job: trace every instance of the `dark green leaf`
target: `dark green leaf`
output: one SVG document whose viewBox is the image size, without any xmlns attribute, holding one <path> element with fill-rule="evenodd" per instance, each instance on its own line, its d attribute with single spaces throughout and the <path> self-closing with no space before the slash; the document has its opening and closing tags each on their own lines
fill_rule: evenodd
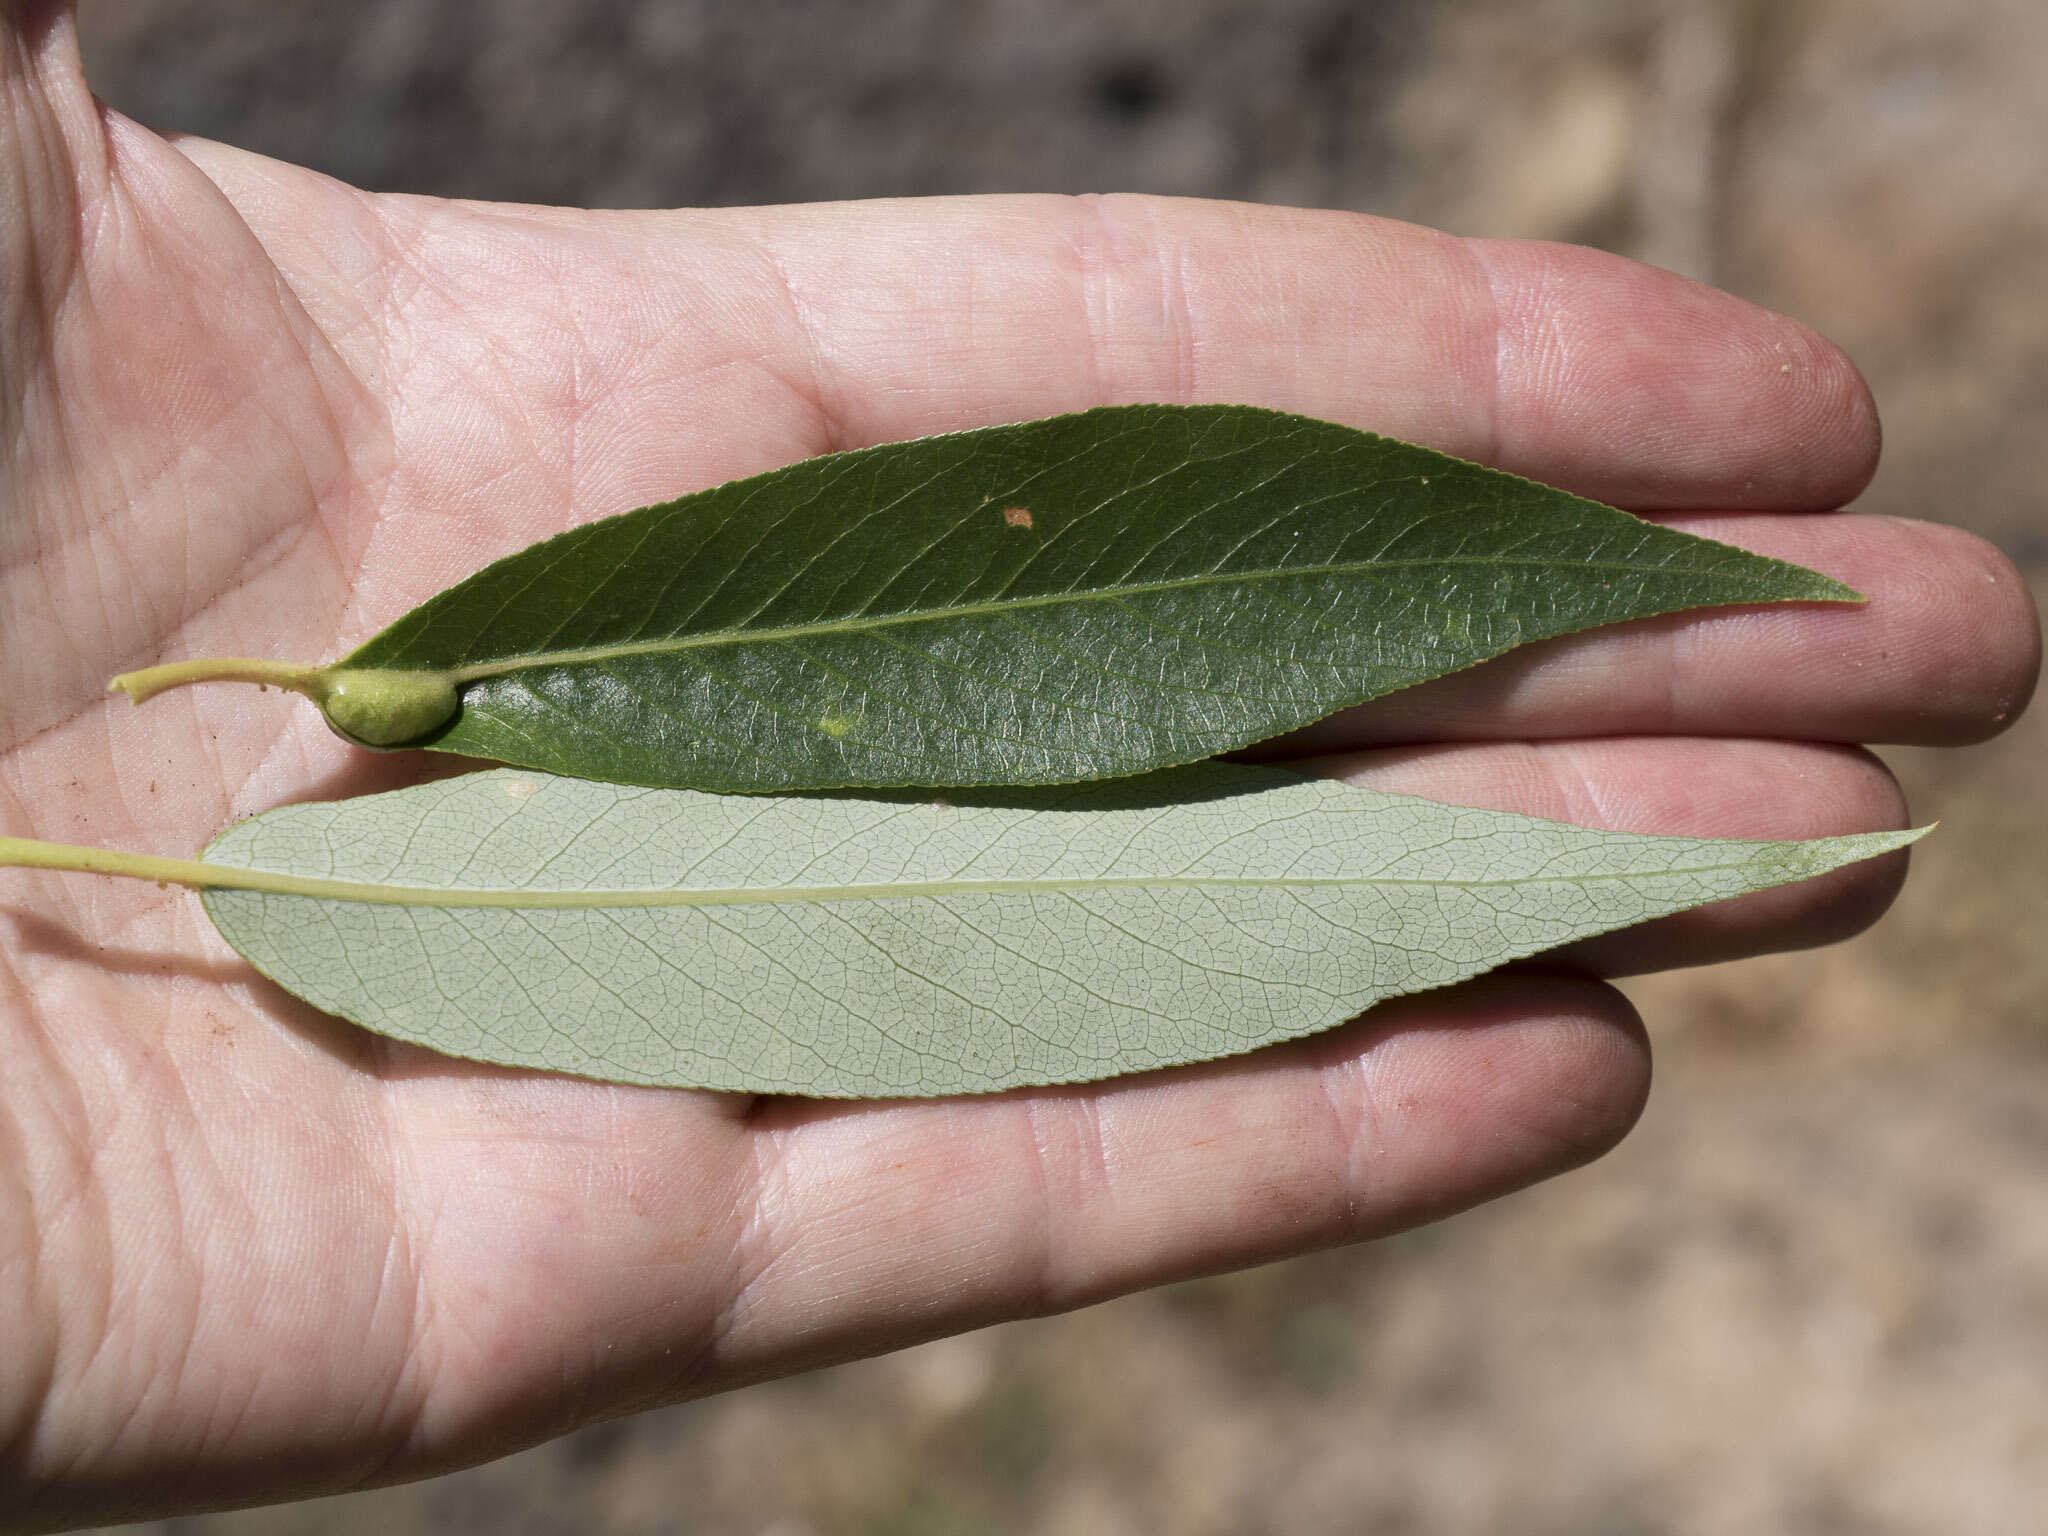
<svg viewBox="0 0 2048 1536">
<path fill-rule="evenodd" d="M 1701 605 L 1855 599 L 1846 587 L 1808 571 L 1676 532 L 1521 479 L 1341 426 L 1252 408 L 1131 406 L 831 455 L 573 530 L 500 561 L 422 605 L 325 672 L 320 696 L 344 734 L 383 745 L 409 739 L 440 713 L 444 678 L 459 688 L 460 710 L 418 744 L 609 781 L 736 790 L 919 784 L 1029 784 L 1126 775 L 1215 754 L 1552 635 Z M 392 673 L 419 674 L 419 689 L 380 690 Z M 388 728 L 376 711 L 386 690 L 398 705 Z"/>
</svg>

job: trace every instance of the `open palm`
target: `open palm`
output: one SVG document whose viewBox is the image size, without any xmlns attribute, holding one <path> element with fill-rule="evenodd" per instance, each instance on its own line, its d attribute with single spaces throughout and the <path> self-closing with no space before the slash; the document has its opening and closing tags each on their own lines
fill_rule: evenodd
<svg viewBox="0 0 2048 1536">
<path fill-rule="evenodd" d="M 567 525 L 826 450 L 1127 400 L 1249 400 L 1417 438 L 1821 568 L 1872 595 L 1868 609 L 1721 613 L 1561 641 L 1338 718 L 1278 748 L 1381 786 L 1644 830 L 1798 837 L 1895 823 L 1897 792 L 1855 740 L 1964 741 L 1991 732 L 2025 701 L 2038 646 L 2019 580 L 1990 550 L 1948 529 L 1810 512 L 1854 494 L 1875 461 L 1875 422 L 1853 369 L 1809 332 L 1724 297 L 1589 251 L 1460 241 L 1350 216 L 1141 200 L 1009 200 L 703 214 L 596 214 L 379 197 L 210 143 L 169 143 L 100 110 L 81 82 L 65 8 L 12 0 L 0 42 L 0 806 L 7 832 L 186 855 L 228 821 L 287 800 L 389 787 L 428 770 L 344 746 L 289 696 L 191 689 L 133 711 L 102 692 L 112 672 L 196 654 L 329 658 L 481 563 Z M 1647 1084 L 1647 1051 L 1629 1008 L 1591 975 L 1833 938 L 1881 911 L 1900 873 L 1893 861 L 1594 942 L 1561 965 L 1407 1001 L 1323 1038 L 1235 1062 L 1096 1087 L 897 1106 L 833 1106 L 621 1088 L 471 1066 L 379 1042 L 296 1004 L 232 957 L 188 895 L 124 883 L 8 874 L 0 994 L 0 1515 L 30 1526 L 316 1492 L 458 1466 L 626 1409 L 1159 1281 L 1394 1229 L 1578 1163 L 1627 1129 Z"/>
</svg>

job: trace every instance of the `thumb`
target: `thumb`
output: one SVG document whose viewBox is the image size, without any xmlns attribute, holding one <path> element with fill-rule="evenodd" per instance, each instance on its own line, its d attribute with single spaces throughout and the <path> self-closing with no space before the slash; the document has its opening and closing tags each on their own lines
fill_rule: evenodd
<svg viewBox="0 0 2048 1536">
<path fill-rule="evenodd" d="M 85 83 L 70 0 L 0 0 L 0 410 L 12 414 L 20 405 L 23 366 L 44 353 L 39 319 L 76 269 L 79 256 L 81 215 L 105 185 L 104 125 L 99 107 Z"/>
<path fill-rule="evenodd" d="M 107 720 L 106 677 L 158 655 L 175 634 L 205 650 L 211 626 L 242 633 L 285 618 L 311 648 L 326 645 L 348 589 L 323 516 L 346 502 L 356 486 L 353 426 L 374 420 L 374 404 L 334 355 L 268 253 L 218 186 L 171 142 L 101 106 L 85 83 L 70 0 L 0 0 L 0 510 L 0 745 L 23 742 L 77 720 L 89 739 Z M 53 738 L 52 752 L 70 752 L 72 737 Z M 285 560 L 250 565 L 259 550 Z"/>
<path fill-rule="evenodd" d="M 0 0 L 0 29 L 11 38 L 31 38 L 59 27 L 69 27 L 75 8 L 75 0 Z"/>
<path fill-rule="evenodd" d="M 0 75 L 12 68 L 16 61 L 15 49 L 25 47 L 29 55 L 37 52 L 46 41 L 54 37 L 74 35 L 75 0 L 0 0 L 0 34 L 7 38 L 10 49 L 9 57 L 0 63 Z"/>
<path fill-rule="evenodd" d="M 30 569 L 50 534 L 47 462 L 55 420 L 67 392 L 57 377 L 57 328 L 65 297 L 77 288 L 92 211 L 105 194 L 110 174 L 101 111 L 85 84 L 75 31 L 73 5 L 66 0 L 0 0 L 0 504 L 7 508 L 7 537 L 0 549 L 0 596 L 12 621 L 35 606 L 34 583 L 14 580 L 17 568 Z M 57 714 L 42 696 L 49 686 L 34 669 L 16 662 L 20 633 L 11 623 L 7 654 L 0 657 L 0 725 L 39 729 Z M 66 616 L 50 615 L 53 632 L 62 634 Z M 89 677 L 81 670 L 75 690 L 85 689 Z"/>
<path fill-rule="evenodd" d="M 0 145 L 13 172 L 27 153 L 61 151 L 61 158 L 76 164 L 78 149 L 96 147 L 101 133 L 99 106 L 86 86 L 76 33 L 74 0 L 0 0 Z M 10 208 L 0 215 L 12 226 L 20 209 Z"/>
</svg>

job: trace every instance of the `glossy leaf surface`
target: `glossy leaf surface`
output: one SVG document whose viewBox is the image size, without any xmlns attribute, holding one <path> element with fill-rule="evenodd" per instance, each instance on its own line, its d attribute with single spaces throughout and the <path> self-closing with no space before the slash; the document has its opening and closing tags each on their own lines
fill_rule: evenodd
<svg viewBox="0 0 2048 1536">
<path fill-rule="evenodd" d="M 374 696 L 325 698 L 330 679 L 353 678 L 415 705 L 392 673 L 432 673 L 460 688 L 460 711 L 416 743 L 611 782 L 742 790 L 921 784 L 1035 784 L 1127 775 L 1210 756 L 1551 635 L 1703 605 L 1856 598 L 1835 581 L 1407 444 L 1317 421 L 1246 407 L 1129 406 L 831 455 L 573 530 L 500 561 L 421 606 L 329 669 L 314 690 L 345 733 L 388 746 L 417 728 L 379 729 Z"/>
<path fill-rule="evenodd" d="M 208 889 L 203 900 L 225 937 L 265 973 L 324 1009 L 452 1055 L 631 1082 L 826 1096 L 944 1095 L 1097 1078 L 1230 1054 L 1327 1029 L 1386 997 L 1437 987 L 1591 934 L 1821 872 L 1911 842 L 1913 832 L 1775 844 L 1644 837 L 1435 804 L 1252 767 L 1213 763 L 1110 784 L 957 795 L 743 797 L 622 787 L 503 769 L 341 803 L 287 806 L 231 828 L 209 850 L 212 865 L 274 872 L 295 890 Z"/>
</svg>

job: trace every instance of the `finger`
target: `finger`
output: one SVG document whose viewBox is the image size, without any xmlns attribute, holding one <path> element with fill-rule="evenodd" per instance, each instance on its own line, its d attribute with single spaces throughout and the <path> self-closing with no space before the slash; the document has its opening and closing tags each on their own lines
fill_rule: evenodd
<svg viewBox="0 0 2048 1536">
<path fill-rule="evenodd" d="M 1589 249 L 1518 242 L 1471 242 L 1365 215 L 1145 197 L 940 199 L 713 212 L 599 213 L 335 197 L 331 183 L 218 145 L 180 141 L 242 211 L 309 309 L 362 373 L 443 408 L 429 419 L 399 403 L 398 432 L 450 416 L 500 427 L 497 458 L 530 458 L 602 511 L 816 452 L 1128 401 L 1245 402 L 1302 412 L 1420 441 L 1632 507 L 1790 509 L 1838 505 L 1868 481 L 1879 443 L 1869 392 L 1843 354 L 1803 326 L 1679 277 Z M 491 445 L 399 442 L 399 462 L 430 463 L 429 447 L 467 462 Z"/>
<path fill-rule="evenodd" d="M 1832 517 L 1737 516 L 1659 519 L 1694 532 L 1824 570 L 1866 595 L 1866 605 L 1793 605 L 1702 611 L 1587 632 L 1525 647 L 1497 660 L 1372 702 L 1270 743 L 1261 753 L 1281 757 L 1398 742 L 1626 734 L 1730 735 L 1948 745 L 1983 739 L 2002 730 L 2028 702 L 2038 674 L 2042 639 L 2027 582 L 2000 552 L 1975 536 L 1940 525 L 1846 514 Z"/>
<path fill-rule="evenodd" d="M 757 1124 L 776 1193 L 755 1224 L 754 1281 L 726 1321 L 718 1368 L 744 1376 L 879 1350 L 991 1321 L 1067 1308 L 1140 1287 L 1386 1234 L 1565 1170 L 1605 1151 L 1634 1123 L 1648 1086 L 1648 1048 L 1632 1009 L 1615 992 L 1576 977 L 1497 978 L 1382 1007 L 1361 1023 L 1246 1058 L 1097 1085 L 1000 1097 L 859 1108 L 783 1103 Z"/>
<path fill-rule="evenodd" d="M 1837 505 L 1861 489 L 1877 462 L 1877 417 L 1861 378 L 1840 351 L 1799 324 L 1673 275 L 1592 250 L 1528 242 L 1459 240 L 1422 228 L 1363 216 L 1166 199 L 1008 199 L 773 210 L 747 216 L 799 316 L 819 403 L 843 443 L 869 442 L 1122 401 L 1245 401 L 1357 424 L 1636 508 L 1810 508 Z"/>
<path fill-rule="evenodd" d="M 1871 754 L 1847 747 L 1716 739 L 1625 739 L 1395 748 L 1302 760 L 1293 766 L 1385 792 L 1524 814 L 1576 825 L 1660 835 L 1791 841 L 1897 828 L 1907 824 L 1904 796 L 1889 770 Z M 1868 928 L 1890 906 L 1905 876 L 1905 852 L 1846 866 L 1815 878 L 1702 907 L 1572 945 L 1550 957 L 1613 977 L 1833 943 Z"/>
</svg>

